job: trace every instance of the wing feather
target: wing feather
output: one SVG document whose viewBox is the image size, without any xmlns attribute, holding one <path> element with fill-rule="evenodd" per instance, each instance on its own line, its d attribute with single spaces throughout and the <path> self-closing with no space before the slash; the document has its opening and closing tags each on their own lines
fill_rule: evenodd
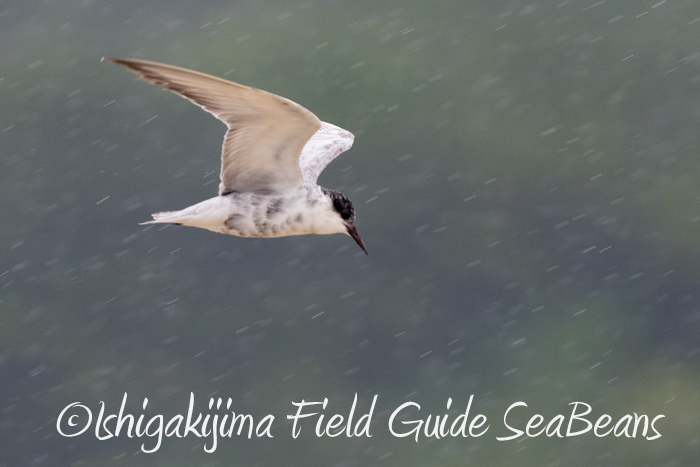
<svg viewBox="0 0 700 467">
<path fill-rule="evenodd" d="M 225 123 L 228 129 L 224 139 L 222 151 L 221 181 L 219 193 L 222 195 L 232 191 L 257 191 L 268 190 L 278 191 L 303 183 L 299 160 L 302 150 L 309 139 L 321 126 L 319 119 L 310 111 L 288 99 L 260 90 L 187 69 L 143 60 L 109 58 L 115 63 L 123 65 L 149 83 L 160 85 L 198 105 Z"/>
<path fill-rule="evenodd" d="M 352 146 L 354 139 L 353 134 L 348 131 L 334 125 L 325 122 L 321 122 L 321 126 L 305 144 L 300 154 L 299 163 L 305 184 L 315 185 L 320 174 L 330 162 L 343 152 L 348 150 Z"/>
</svg>

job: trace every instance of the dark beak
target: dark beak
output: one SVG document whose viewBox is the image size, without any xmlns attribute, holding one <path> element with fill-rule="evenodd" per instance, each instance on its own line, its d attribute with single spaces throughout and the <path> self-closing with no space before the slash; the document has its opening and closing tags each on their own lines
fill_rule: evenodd
<svg viewBox="0 0 700 467">
<path fill-rule="evenodd" d="M 357 231 L 356 227 L 353 225 L 346 225 L 347 230 L 348 234 L 352 237 L 364 252 L 368 255 L 365 245 Z"/>
</svg>

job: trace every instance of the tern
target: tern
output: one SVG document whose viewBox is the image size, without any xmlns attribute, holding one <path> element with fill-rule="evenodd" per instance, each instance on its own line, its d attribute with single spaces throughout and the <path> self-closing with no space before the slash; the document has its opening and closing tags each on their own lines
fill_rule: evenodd
<svg viewBox="0 0 700 467">
<path fill-rule="evenodd" d="M 222 150 L 219 192 L 217 196 L 178 211 L 154 213 L 152 220 L 142 224 L 170 223 L 207 229 L 215 232 L 243 237 L 271 238 L 296 235 L 344 233 L 352 237 L 367 255 L 367 250 L 356 228 L 355 211 L 349 199 L 340 192 L 318 186 L 316 182 L 323 169 L 340 154 L 350 148 L 354 139 L 353 134 L 332 124 L 321 122 L 317 116 L 299 104 L 271 93 L 191 70 L 146 60 L 109 58 L 112 62 L 125 66 L 146 82 L 158 85 L 187 99 L 227 124 Z"/>
</svg>

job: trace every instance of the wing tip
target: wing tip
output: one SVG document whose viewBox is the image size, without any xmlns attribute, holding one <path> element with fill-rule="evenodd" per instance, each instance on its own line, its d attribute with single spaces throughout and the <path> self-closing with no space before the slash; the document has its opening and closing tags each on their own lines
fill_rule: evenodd
<svg viewBox="0 0 700 467">
<path fill-rule="evenodd" d="M 131 70 L 135 72 L 142 73 L 142 63 L 143 61 L 135 59 L 125 58 L 108 57 L 107 60 L 113 63 L 124 66 Z"/>
<path fill-rule="evenodd" d="M 152 82 L 155 84 L 165 84 L 164 82 L 156 81 L 150 81 L 153 80 L 157 80 L 157 75 L 149 76 L 157 72 L 157 67 L 173 68 L 173 67 L 159 63 L 146 60 L 127 58 L 108 57 L 107 60 L 113 63 L 124 66 L 129 70 L 137 74 L 139 74 L 144 81 Z"/>
<path fill-rule="evenodd" d="M 108 57 L 107 60 L 113 63 L 124 66 L 130 71 L 138 74 L 143 75 L 143 70 L 138 66 L 138 62 L 133 59 L 125 59 L 113 57 Z"/>
<path fill-rule="evenodd" d="M 107 60 L 113 63 L 114 63 L 127 66 L 130 64 L 130 59 L 125 59 L 113 57 L 107 57 Z"/>
</svg>

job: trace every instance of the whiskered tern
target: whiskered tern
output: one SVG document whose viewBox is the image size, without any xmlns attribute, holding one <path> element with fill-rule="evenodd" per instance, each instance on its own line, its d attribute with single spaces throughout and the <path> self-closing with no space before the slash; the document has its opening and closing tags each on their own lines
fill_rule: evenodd
<svg viewBox="0 0 700 467">
<path fill-rule="evenodd" d="M 292 101 L 268 92 L 183 68 L 144 60 L 109 58 L 113 62 L 124 66 L 147 82 L 159 85 L 191 101 L 224 122 L 228 127 L 222 147 L 219 195 L 179 211 L 157 213 L 145 224 L 168 223 L 202 228 L 221 233 L 244 237 L 279 237 L 295 235 L 344 233 L 350 235 L 367 254 L 365 246 L 357 231 L 353 204 L 342 193 L 318 186 L 316 182 L 323 169 L 337 156 L 351 147 L 354 137 L 350 132 L 328 123 L 322 122 L 310 111 Z"/>
</svg>

